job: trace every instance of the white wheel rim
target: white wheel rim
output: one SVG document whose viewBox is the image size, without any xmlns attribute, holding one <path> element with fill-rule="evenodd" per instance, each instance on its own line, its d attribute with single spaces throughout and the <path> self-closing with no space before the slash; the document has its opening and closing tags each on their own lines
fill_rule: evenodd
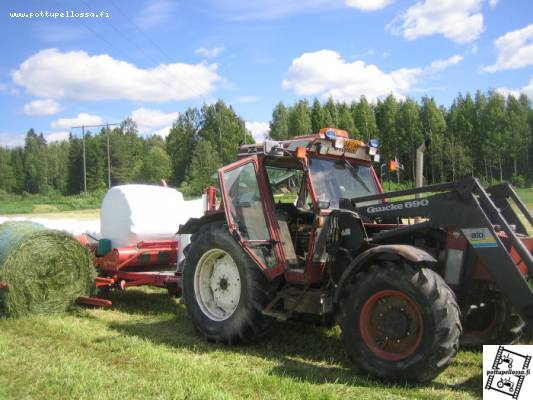
<svg viewBox="0 0 533 400">
<path fill-rule="evenodd" d="M 194 277 L 194 289 L 197 302 L 201 310 L 206 316 L 215 321 L 223 321 L 232 316 L 238 306 L 241 294 L 241 283 L 239 270 L 232 257 L 226 252 L 220 249 L 212 249 L 203 254 L 198 262 Z"/>
</svg>

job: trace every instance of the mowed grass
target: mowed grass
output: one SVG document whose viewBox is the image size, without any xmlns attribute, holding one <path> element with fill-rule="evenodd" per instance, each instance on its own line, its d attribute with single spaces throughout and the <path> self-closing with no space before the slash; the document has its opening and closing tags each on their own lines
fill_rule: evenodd
<svg viewBox="0 0 533 400">
<path fill-rule="evenodd" d="M 19 214 L 42 213 L 55 213 L 67 211 L 91 209 L 95 209 L 99 208 L 105 192 L 95 192 L 86 194 L 82 194 L 70 196 L 63 196 L 58 194 L 48 195 L 40 195 L 26 194 L 20 195 L 14 194 L 10 194 L 0 191 L 0 214 Z"/>
<path fill-rule="evenodd" d="M 357 373 L 346 358 L 339 337 L 338 327 L 326 328 L 295 322 L 276 323 L 270 335 L 260 342 L 245 346 L 230 347 L 208 343 L 196 335 L 191 323 L 187 320 L 185 307 L 161 290 L 141 288 L 111 295 L 115 305 L 112 309 L 78 308 L 67 314 L 24 318 L 19 320 L 0 320 L 0 399 L 61 399 L 65 398 L 104 399 L 150 398 L 169 399 L 440 399 L 444 398 L 459 399 L 482 398 L 482 356 L 480 352 L 461 351 L 447 370 L 429 384 L 417 386 L 390 384 Z M 529 208 L 533 210 L 533 188 L 518 191 Z M 74 213 L 57 213 L 42 210 L 46 216 L 76 217 Z M 86 211 L 91 217 L 97 211 Z"/>
<path fill-rule="evenodd" d="M 160 290 L 142 288 L 112 295 L 114 306 L 111 310 L 79 308 L 68 314 L 26 318 L 18 320 L 0 320 L 0 399 L 55 399 L 62 398 L 105 399 L 149 398 L 170 399 L 440 399 L 444 398 L 463 399 L 480 398 L 482 391 L 482 358 L 480 353 L 462 351 L 447 370 L 430 384 L 418 386 L 388 384 L 356 373 L 345 358 L 337 327 L 327 328 L 295 322 L 276 323 L 272 332 L 265 340 L 249 345 L 231 347 L 207 343 L 195 334 L 183 305 Z"/>
</svg>

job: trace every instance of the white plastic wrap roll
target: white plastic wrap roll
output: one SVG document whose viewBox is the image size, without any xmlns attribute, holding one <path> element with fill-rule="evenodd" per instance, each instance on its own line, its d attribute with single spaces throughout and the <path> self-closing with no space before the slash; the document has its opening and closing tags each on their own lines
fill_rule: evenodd
<svg viewBox="0 0 533 400">
<path fill-rule="evenodd" d="M 182 194 L 175 189 L 158 186 L 144 185 L 125 185 L 114 187 L 108 191 L 101 205 L 101 236 L 111 240 L 112 247 L 132 246 L 143 240 L 175 240 L 179 225 L 185 223 L 190 217 L 200 217 L 203 213 L 203 200 L 184 201 Z"/>
</svg>

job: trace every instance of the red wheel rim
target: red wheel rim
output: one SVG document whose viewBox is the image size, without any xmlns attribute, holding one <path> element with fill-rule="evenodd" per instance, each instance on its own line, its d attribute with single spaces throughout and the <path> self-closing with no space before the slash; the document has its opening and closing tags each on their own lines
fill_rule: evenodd
<svg viewBox="0 0 533 400">
<path fill-rule="evenodd" d="M 420 345 L 423 334 L 423 320 L 419 307 L 409 295 L 397 290 L 381 290 L 372 295 L 365 303 L 362 308 L 359 320 L 359 325 L 362 339 L 369 350 L 382 359 L 393 361 L 401 360 L 413 354 Z"/>
</svg>

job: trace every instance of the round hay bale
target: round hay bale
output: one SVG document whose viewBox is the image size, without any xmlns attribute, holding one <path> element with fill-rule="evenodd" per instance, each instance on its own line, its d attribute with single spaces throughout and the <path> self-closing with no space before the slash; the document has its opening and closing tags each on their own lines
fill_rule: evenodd
<svg viewBox="0 0 533 400">
<path fill-rule="evenodd" d="M 89 251 L 68 234 L 59 231 L 47 230 L 41 225 L 29 222 L 8 222 L 0 225 L 0 281 L 9 284 L 9 289 L 0 289 L 0 316 L 18 317 L 30 314 L 46 314 L 65 311 L 74 304 L 79 296 L 92 294 L 94 288 L 96 272 Z"/>
</svg>

